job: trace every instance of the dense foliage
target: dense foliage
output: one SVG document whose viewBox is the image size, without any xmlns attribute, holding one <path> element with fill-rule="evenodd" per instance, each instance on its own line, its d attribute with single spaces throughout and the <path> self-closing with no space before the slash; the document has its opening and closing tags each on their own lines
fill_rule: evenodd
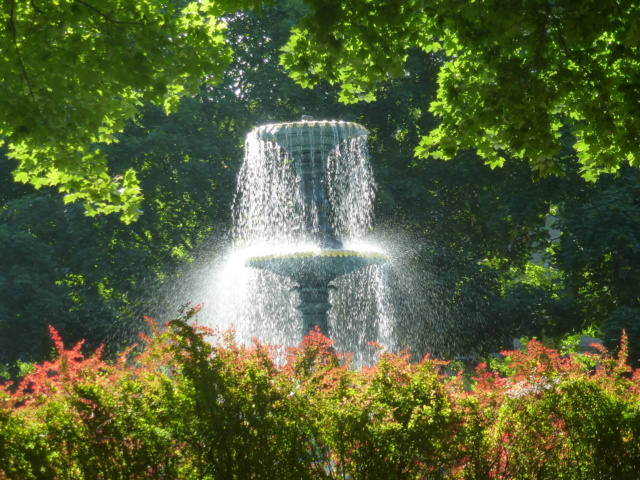
<svg viewBox="0 0 640 480">
<path fill-rule="evenodd" d="M 640 361 L 640 199 L 638 161 L 638 7 L 632 2 L 485 2 L 275 1 L 255 11 L 238 9 L 260 2 L 114 1 L 8 2 L 0 6 L 0 134 L 7 144 L 0 151 L 0 376 L 25 379 L 0 387 L 0 479 L 273 478 L 503 478 L 634 479 L 640 466 L 639 373 L 629 369 Z M 413 344 L 412 352 L 382 353 L 376 366 L 358 369 L 317 332 L 286 352 L 267 345 L 239 346 L 230 334 L 189 327 L 182 318 L 144 338 L 142 345 L 117 354 L 140 328 L 138 318 L 161 311 L 161 286 L 185 283 L 194 260 L 227 232 L 243 138 L 257 124 L 298 119 L 303 114 L 361 122 L 369 130 L 370 158 L 377 182 L 376 229 L 412 271 L 429 272 L 428 281 L 412 284 L 411 294 L 424 297 L 428 313 L 402 310 L 400 345 Z M 453 366 L 423 355 L 429 351 L 443 357 L 502 350 L 516 338 L 575 339 L 583 328 L 602 337 L 619 356 L 563 356 L 535 341 L 469 374 L 454 375 Z M 281 57 L 296 80 L 316 88 L 302 90 L 279 64 Z M 119 210 L 129 226 L 112 216 L 85 216 Z M 441 303 L 451 310 L 433 329 Z M 452 159 L 416 161 L 417 145 L 420 154 Z M 66 350 L 57 331 L 69 342 L 87 341 Z M 552 239 L 545 222 L 562 230 Z M 532 181 L 534 174 L 561 173 Z M 630 344 L 618 342 L 624 328 Z"/>
<path fill-rule="evenodd" d="M 350 362 L 350 356 L 335 352 L 327 338 L 314 331 L 298 346 L 283 351 L 258 343 L 246 348 L 235 343 L 232 334 L 191 327 L 184 321 L 198 310 L 193 308 L 183 317 L 142 338 L 144 348 L 124 351 L 114 363 L 103 362 L 100 350 L 87 358 L 80 353 L 80 345 L 66 350 L 56 330 L 51 330 L 57 352 L 56 359 L 36 366 L 18 385 L 0 386 L 0 479 L 174 479 L 289 478 L 418 479 L 457 478 L 530 479 L 552 478 L 625 480 L 635 478 L 640 460 L 640 419 L 637 408 L 640 392 L 640 373 L 626 366 L 624 347 L 616 359 L 607 354 L 563 356 L 533 340 L 522 351 L 504 352 L 505 358 L 491 367 L 481 363 L 473 374 L 455 374 L 446 363 L 426 357 L 419 363 L 410 362 L 407 355 L 381 352 L 377 364 L 357 369 Z"/>
<path fill-rule="evenodd" d="M 437 96 L 429 109 L 440 117 L 441 123 L 422 139 L 416 151 L 419 156 L 451 159 L 461 150 L 472 148 L 493 168 L 514 157 L 527 159 L 533 171 L 539 175 L 563 172 L 556 158 L 561 151 L 561 130 L 570 124 L 579 140 L 574 144 L 585 176 L 592 180 L 601 170 L 610 171 L 627 162 L 637 166 L 640 160 L 636 146 L 639 133 L 640 90 L 637 85 L 640 53 L 640 6 L 632 0 L 620 1 L 585 2 L 533 0 L 528 1 L 420 0 L 389 2 L 362 0 L 335 1 L 309 0 L 310 12 L 295 29 L 282 60 L 293 76 L 304 85 L 313 86 L 322 78 L 342 85 L 342 96 L 345 101 L 371 100 L 375 97 L 378 83 L 388 78 L 406 76 L 405 63 L 411 49 L 441 53 Z"/>
<path fill-rule="evenodd" d="M 126 121 L 132 119 L 143 101 L 161 104 L 168 111 L 174 110 L 180 95 L 196 93 L 204 76 L 211 82 L 219 81 L 231 59 L 231 51 L 223 39 L 224 23 L 218 17 L 243 5 L 233 1 L 233 7 L 223 2 L 91 1 L 23 2 L 11 0 L 3 4 L 0 17 L 0 75 L 3 80 L 0 86 L 0 135 L 10 146 L 10 155 L 20 162 L 14 176 L 17 181 L 29 182 L 38 188 L 57 185 L 67 203 L 82 199 L 89 213 L 120 211 L 126 223 L 138 217 L 141 199 L 139 184 L 132 168 L 113 174 L 109 173 L 103 146 L 116 140 L 115 135 L 123 130 Z"/>
<path fill-rule="evenodd" d="M 581 180 L 570 130 L 564 131 L 562 154 L 554 159 L 565 175 L 532 182 L 528 160 L 513 158 L 494 171 L 486 167 L 482 158 L 467 151 L 448 162 L 414 160 L 414 148 L 439 122 L 428 111 L 438 92 L 437 78 L 443 59 L 418 49 L 409 49 L 402 75 L 378 83 L 376 102 L 357 104 L 338 103 L 339 88 L 321 80 L 313 90 L 299 88 L 279 65 L 281 49 L 289 39 L 291 29 L 307 11 L 300 2 L 281 1 L 262 7 L 260 12 L 242 11 L 226 18 L 226 37 L 235 54 L 219 84 L 203 83 L 194 97 L 182 98 L 173 114 L 167 116 L 161 106 L 141 105 L 134 120 L 127 123 L 117 142 L 102 147 L 110 172 L 137 170 L 137 181 L 146 194 L 141 217 L 128 227 L 112 216 L 85 217 L 84 206 L 63 201 L 51 187 L 34 188 L 11 180 L 18 163 L 8 157 L 8 149 L 0 150 L 0 321 L 0 374 L 11 376 L 20 373 L 22 362 L 43 361 L 53 349 L 46 326 L 53 325 L 72 343 L 86 338 L 85 350 L 107 342 L 107 356 L 120 349 L 139 328 L 142 314 L 160 316 L 163 285 L 186 284 L 190 263 L 228 231 L 236 174 L 243 155 L 243 138 L 252 127 L 269 122 L 296 120 L 303 114 L 361 122 L 369 130 L 370 158 L 377 182 L 376 229 L 400 255 L 407 253 L 402 268 L 429 273 L 410 287 L 428 303 L 419 316 L 412 310 L 400 343 L 413 345 L 417 358 L 428 352 L 444 356 L 497 351 L 510 345 L 513 338 L 538 336 L 556 340 L 587 327 L 614 344 L 625 327 L 630 337 L 632 362 L 640 358 L 636 348 L 640 336 L 636 274 L 640 223 L 636 221 L 638 170 L 622 167 L 617 174 L 602 174 L 598 182 L 587 183 Z M 550 239 L 544 219 L 551 212 L 562 229 L 560 238 Z M 544 269 L 530 262 L 533 253 L 543 254 L 555 270 Z M 434 317 L 442 315 L 442 303 L 449 309 L 445 321 Z"/>
<path fill-rule="evenodd" d="M 288 43 L 282 60 L 296 80 L 309 87 L 324 79 L 341 84 L 341 99 L 346 102 L 379 97 L 381 82 L 408 75 L 407 62 L 411 49 L 419 49 L 438 60 L 438 94 L 429 107 L 442 121 L 418 143 L 417 154 L 452 159 L 457 152 L 471 147 L 494 168 L 512 157 L 527 159 L 536 174 L 561 173 L 556 157 L 561 151 L 560 130 L 570 124 L 578 138 L 575 147 L 586 177 L 593 179 L 602 170 L 609 171 L 626 162 L 636 166 L 640 100 L 637 77 L 640 35 L 640 10 L 635 1 L 585 2 L 579 6 L 569 1 L 468 1 L 416 0 L 397 2 L 362 0 L 302 0 L 284 4 L 305 14 L 287 26 Z M 127 0 L 28 2 L 7 0 L 0 10 L 0 135 L 18 164 L 15 179 L 35 186 L 57 186 L 66 202 L 83 201 L 89 214 L 118 211 L 126 223 L 138 217 L 143 195 L 134 168 L 111 171 L 103 148 L 112 142 L 146 102 L 174 112 L 181 96 L 195 94 L 203 81 L 209 85 L 219 83 L 232 60 L 243 53 L 225 33 L 228 21 L 246 14 L 245 8 L 263 9 L 262 1 Z"/>
</svg>

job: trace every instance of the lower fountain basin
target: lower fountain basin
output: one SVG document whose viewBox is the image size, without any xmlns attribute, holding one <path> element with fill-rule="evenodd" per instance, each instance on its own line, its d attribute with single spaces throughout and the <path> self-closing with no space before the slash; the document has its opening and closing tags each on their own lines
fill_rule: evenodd
<svg viewBox="0 0 640 480">
<path fill-rule="evenodd" d="M 247 259 L 245 263 L 248 267 L 266 270 L 281 276 L 288 277 L 301 285 L 317 284 L 326 284 L 339 276 L 345 275 L 364 267 L 371 265 L 384 265 L 388 259 L 384 254 L 373 252 L 363 252 L 339 249 L 341 250 L 322 250 L 318 252 L 298 252 L 287 254 L 278 254 L 254 257 Z"/>
<path fill-rule="evenodd" d="M 302 313 L 302 336 L 306 335 L 316 327 L 324 334 L 329 336 L 328 312 L 331 308 L 329 289 L 334 288 L 329 282 L 340 276 L 345 275 L 370 265 L 384 265 L 388 259 L 385 255 L 375 252 L 363 252 L 339 249 L 325 249 L 321 251 L 266 255 L 248 258 L 245 263 L 248 267 L 265 270 L 281 276 L 291 278 L 298 285 L 293 289 L 298 291 L 300 302 L 296 309 Z"/>
</svg>

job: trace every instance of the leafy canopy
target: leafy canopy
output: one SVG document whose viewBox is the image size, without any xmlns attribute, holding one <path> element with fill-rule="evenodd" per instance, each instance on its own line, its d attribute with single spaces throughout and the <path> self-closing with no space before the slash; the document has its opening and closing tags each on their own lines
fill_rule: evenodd
<svg viewBox="0 0 640 480">
<path fill-rule="evenodd" d="M 163 105 L 167 112 L 175 110 L 180 95 L 196 93 L 204 76 L 210 84 L 218 81 L 232 58 L 231 51 L 224 38 L 225 23 L 220 19 L 225 13 L 247 6 L 245 1 L 121 0 L 60 0 L 23 2 L 7 0 L 0 11 L 0 138 L 8 144 L 11 156 L 19 162 L 13 176 L 18 181 L 32 184 L 36 187 L 57 186 L 67 202 L 83 200 L 89 213 L 121 211 L 123 220 L 129 222 L 137 217 L 142 199 L 138 181 L 133 169 L 114 176 L 108 172 L 106 157 L 100 146 L 114 142 L 125 121 L 133 118 L 139 106 L 146 102 Z"/>
<path fill-rule="evenodd" d="M 640 127 L 640 6 L 632 0 L 606 1 L 488 0 L 408 0 L 391 2 L 375 0 L 309 0 L 310 12 L 294 31 L 281 60 L 298 82 L 311 88 L 322 79 L 342 85 L 341 99 L 346 102 L 373 99 L 376 85 L 386 79 L 405 75 L 405 62 L 411 48 L 439 53 L 441 61 L 437 97 L 430 108 L 441 120 L 440 125 L 423 138 L 416 150 L 418 156 L 451 159 L 462 149 L 473 148 L 492 167 L 501 166 L 508 157 L 526 158 L 537 177 L 562 172 L 554 159 L 561 151 L 560 129 L 570 124 L 578 140 L 575 144 L 584 177 L 593 181 L 601 171 L 613 171 L 623 162 L 640 166 L 640 153 L 637 149 Z"/>
<path fill-rule="evenodd" d="M 431 103 L 431 109 L 441 123 L 420 141 L 416 151 L 420 157 L 453 158 L 460 150 L 472 148 L 494 168 L 510 157 L 527 159 L 537 176 L 560 172 L 561 128 L 572 125 L 584 177 L 594 180 L 600 171 L 614 171 L 622 162 L 639 165 L 640 87 L 638 44 L 640 40 L 640 8 L 633 0 L 594 2 L 546 1 L 400 0 L 299 0 L 309 9 L 285 47 L 282 62 L 296 81 L 310 88 L 324 79 L 342 86 L 341 101 L 373 100 L 376 85 L 389 78 L 411 76 L 406 61 L 412 48 L 433 54 L 439 69 L 437 99 Z M 38 187 L 55 186 L 64 194 L 65 202 L 83 201 L 89 214 L 118 211 L 127 223 L 137 217 L 143 196 L 134 170 L 110 173 L 102 146 L 111 143 L 144 102 L 162 105 L 167 112 L 175 110 L 179 96 L 195 94 L 203 78 L 210 84 L 218 82 L 234 56 L 225 37 L 225 19 L 237 18 L 242 9 L 259 5 L 258 0 L 139 0 L 62 0 L 22 2 L 7 0 L 0 11 L 0 139 L 8 144 L 11 156 L 18 162 L 15 179 Z"/>
</svg>

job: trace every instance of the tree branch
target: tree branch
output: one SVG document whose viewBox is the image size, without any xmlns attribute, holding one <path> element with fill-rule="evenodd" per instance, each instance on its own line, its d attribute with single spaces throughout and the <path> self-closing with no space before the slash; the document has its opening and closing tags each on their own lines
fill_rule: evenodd
<svg viewBox="0 0 640 480">
<path fill-rule="evenodd" d="M 555 14 L 553 10 L 554 6 L 550 3 L 546 3 L 548 14 L 555 28 L 557 40 L 561 50 L 569 61 L 573 62 L 582 73 L 587 81 L 591 84 L 598 94 L 599 102 L 602 109 L 608 113 L 607 105 L 604 103 L 602 90 L 597 81 L 592 75 L 590 70 L 586 68 L 580 60 L 575 57 L 572 50 L 568 46 L 565 38 L 562 32 L 562 25 L 559 18 Z"/>
<path fill-rule="evenodd" d="M 38 6 L 35 1 L 36 0 L 31 0 L 30 3 L 35 12 L 39 14 L 44 14 L 44 13 Z"/>
<path fill-rule="evenodd" d="M 11 32 L 13 44 L 17 58 L 21 73 L 26 83 L 28 88 L 28 92 L 35 104 L 35 97 L 33 88 L 31 83 L 24 63 L 22 57 L 20 50 L 18 46 L 17 35 L 17 29 L 15 23 L 15 0 L 11 0 L 10 4 L 10 8 L 9 29 Z"/>
<path fill-rule="evenodd" d="M 94 6 L 82 0 L 76 0 L 76 2 L 95 12 L 104 19 L 108 22 L 113 24 L 136 25 L 144 25 L 144 22 L 123 21 L 117 20 L 104 13 L 100 10 Z"/>
</svg>

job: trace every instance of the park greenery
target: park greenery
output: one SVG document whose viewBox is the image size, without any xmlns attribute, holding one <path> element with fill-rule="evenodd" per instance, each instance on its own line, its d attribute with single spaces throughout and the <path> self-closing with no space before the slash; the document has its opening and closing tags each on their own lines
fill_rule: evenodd
<svg viewBox="0 0 640 480">
<path fill-rule="evenodd" d="M 313 86 L 321 78 L 341 85 L 341 98 L 348 102 L 375 98 L 378 83 L 388 78 L 405 76 L 406 61 L 411 49 L 441 53 L 438 71 L 438 92 L 429 109 L 441 119 L 436 128 L 423 137 L 416 151 L 419 156 L 451 159 L 461 150 L 472 149 L 492 167 L 500 166 L 512 158 L 525 158 L 536 175 L 563 172 L 557 158 L 562 150 L 562 130 L 569 125 L 576 140 L 573 146 L 583 174 L 591 180 L 601 171 L 614 171 L 622 164 L 640 165 L 637 146 L 640 133 L 640 93 L 638 72 L 640 64 L 640 8 L 635 1 L 582 2 L 535 0 L 524 1 L 412 0 L 397 2 L 374 2 L 367 0 L 309 0 L 311 10 L 294 30 L 285 50 L 283 62 L 302 85 Z"/>
<path fill-rule="evenodd" d="M 314 0 L 234 1 L 76 0 L 8 2 L 0 10 L 0 221 L 0 376 L 27 382 L 2 389 L 0 403 L 0 478 L 244 478 L 265 468 L 264 478 L 383 478 L 391 467 L 403 478 L 439 478 L 634 478 L 609 475 L 616 461 L 625 466 L 638 464 L 637 380 L 620 361 L 604 356 L 597 371 L 582 357 L 563 357 L 533 341 L 525 352 L 509 354 L 512 363 L 479 369 L 474 379 L 441 376 L 441 360 L 418 361 L 428 352 L 441 359 L 510 350 L 513 338 L 534 338 L 567 351 L 583 332 L 598 336 L 615 352 L 625 329 L 630 343 L 620 356 L 635 368 L 640 360 L 640 176 L 638 167 L 640 8 L 633 1 L 569 2 Z M 149 339 L 145 349 L 121 353 L 145 327 L 142 315 L 163 318 L 162 287 L 187 281 L 188 270 L 230 230 L 230 211 L 246 133 L 259 124 L 297 120 L 303 115 L 360 122 L 369 130 L 370 159 L 377 183 L 376 230 L 409 245 L 412 267 L 432 272 L 429 283 L 417 286 L 455 307 L 451 323 L 437 334 L 452 340 L 434 345 L 428 319 L 411 317 L 410 354 L 385 354 L 370 370 L 357 371 L 316 335 L 291 351 L 284 366 L 272 362 L 269 346 L 240 347 L 226 336 L 222 346 L 210 347 L 180 321 Z M 50 326 L 77 348 L 65 351 Z M 104 343 L 101 356 L 89 356 Z"/>
<path fill-rule="evenodd" d="M 0 479 L 8 479 L 214 479 L 472 479 L 634 479 L 640 462 L 640 418 L 637 407 L 640 393 L 640 371 L 633 372 L 626 364 L 626 341 L 616 358 L 605 353 L 565 356 L 532 340 L 522 351 L 507 351 L 499 364 L 480 364 L 475 372 L 455 374 L 447 363 L 426 356 L 421 362 L 412 362 L 406 352 L 390 353 L 381 350 L 375 366 L 354 369 L 349 355 L 339 354 L 319 331 L 311 332 L 300 345 L 278 352 L 283 361 L 273 362 L 277 349 L 256 342 L 253 346 L 236 345 L 232 332 L 216 332 L 187 324 L 197 307 L 161 329 L 152 324 L 152 335 L 142 337 L 144 350 L 129 349 L 107 364 L 99 351 L 85 357 L 78 346 L 66 349 L 58 332 L 51 330 L 57 358 L 38 366 L 17 385 L 0 387 Z"/>
<path fill-rule="evenodd" d="M 407 67 L 411 51 L 418 49 L 434 58 L 437 93 L 415 116 L 434 114 L 440 119 L 420 141 L 416 149 L 417 156 L 452 159 L 460 152 L 470 148 L 494 168 L 512 159 L 526 159 L 535 175 L 564 172 L 557 158 L 562 152 L 563 130 L 569 126 L 582 174 L 593 181 L 600 172 L 614 172 L 623 164 L 639 165 L 637 147 L 640 125 L 639 53 L 640 35 L 640 9 L 634 1 L 582 2 L 535 0 L 526 1 L 422 0 L 395 1 L 349 0 L 304 0 L 281 2 L 290 10 L 299 10 L 280 60 L 299 84 L 310 87 L 324 80 L 341 85 L 340 99 L 345 102 L 376 99 L 381 83 L 410 74 Z M 170 2 L 126 0 L 27 2 L 8 1 L 2 8 L 0 44 L 0 135 L 18 164 L 13 173 L 16 180 L 39 187 L 56 186 L 67 203 L 82 200 L 89 214 L 119 212 L 126 224 L 139 217 L 142 195 L 135 169 L 111 170 L 103 146 L 113 143 L 145 104 L 159 105 L 167 112 L 175 112 L 182 96 L 194 96 L 202 85 L 220 84 L 242 45 L 234 45 L 227 24 L 249 14 L 242 8 L 264 9 L 259 0 L 174 0 Z"/>
<path fill-rule="evenodd" d="M 339 3 L 279 1 L 251 10 L 237 10 L 216 24 L 203 9 L 213 5 L 202 1 L 197 14 L 187 3 L 176 3 L 164 10 L 153 2 L 124 4 L 117 17 L 106 1 L 98 8 L 87 2 L 60 2 L 59 6 L 10 3 L 2 18 L 20 30 L 5 29 L 3 56 L 21 55 L 29 83 L 15 58 L 2 64 L 13 74 L 0 84 L 3 100 L 21 115 L 3 112 L 5 146 L 0 152 L 0 289 L 0 363 L 11 377 L 22 363 L 43 360 L 52 350 L 46 325 L 57 327 L 71 343 L 84 339 L 89 350 L 106 341 L 108 352 L 117 352 L 141 327 L 141 315 L 159 316 L 159 286 L 182 281 L 186 270 L 211 241 L 229 231 L 231 205 L 246 132 L 258 124 L 299 119 L 302 114 L 361 122 L 369 129 L 370 157 L 377 183 L 377 228 L 391 232 L 391 237 L 411 245 L 415 267 L 433 272 L 432 283 L 420 287 L 434 290 L 456 309 L 444 335 L 456 339 L 451 348 L 438 350 L 429 339 L 429 321 L 412 318 L 415 358 L 429 351 L 440 356 L 483 354 L 510 346 L 512 338 L 536 337 L 556 343 L 583 330 L 603 336 L 613 347 L 625 327 L 631 340 L 631 362 L 640 357 L 635 343 L 640 334 L 639 255 L 638 171 L 621 154 L 614 170 L 585 180 L 585 158 L 576 143 L 592 125 L 588 117 L 572 125 L 565 117 L 557 138 L 559 151 L 551 157 L 557 175 L 541 176 L 534 157 L 523 158 L 504 148 L 495 151 L 509 158 L 501 168 L 490 168 L 482 151 L 461 146 L 451 160 L 415 158 L 415 151 L 433 131 L 453 125 L 432 107 L 441 100 L 443 68 L 466 56 L 431 47 L 415 48 L 410 33 L 422 25 L 417 1 L 377 7 L 352 24 L 339 49 L 330 49 L 332 36 L 362 2 Z M 588 10 L 567 11 L 555 6 L 547 19 L 549 32 L 539 36 L 541 58 L 560 60 L 541 47 L 556 48 L 561 24 L 589 17 L 596 23 L 591 34 L 608 27 L 617 7 L 604 16 L 597 5 L 592 16 Z M 195 46 L 176 33 L 171 56 L 162 41 L 149 47 L 137 29 L 157 28 L 155 36 L 168 35 L 163 28 L 198 28 L 195 15 L 207 19 L 217 42 L 194 39 Z M 362 43 L 362 62 L 354 62 L 349 82 L 361 79 L 354 91 L 375 92 L 374 102 L 350 103 L 356 96 L 345 96 L 343 70 L 357 40 Z M 632 62 L 634 15 L 627 16 L 614 27 L 629 30 L 619 49 L 613 41 L 598 47 L 616 49 L 622 63 Z M 511 137 L 535 143 L 548 133 L 514 114 L 494 123 L 500 130 L 524 122 L 532 128 Z M 327 65 L 307 69 L 305 79 L 294 62 L 313 46 Z M 128 178 L 136 185 L 135 200 L 98 194 L 103 187 L 115 188 Z M 91 196 L 108 210 L 124 208 L 139 219 L 94 214 L 99 208 L 76 181 L 94 185 Z M 402 42 L 389 42 L 385 51 L 379 44 L 384 30 L 410 35 Z M 526 23 L 516 24 L 505 35 L 531 40 Z M 573 91 L 587 97 L 593 82 L 576 82 Z M 58 40 L 36 47 L 35 30 Z M 523 94 L 517 103 L 519 110 L 539 108 Z M 469 110 L 464 122 L 484 122 L 488 117 Z M 228 50 L 205 60 L 197 48 Z M 302 30 L 309 29 L 306 48 L 295 54 Z M 544 225 L 552 219 L 562 235 L 553 239 Z M 24 185 L 25 175 L 59 180 Z M 35 54 L 43 73 L 37 75 L 28 61 Z M 534 253 L 546 260 L 551 269 L 530 262 Z M 567 72 L 541 76 L 548 86 Z M 489 66 L 497 68 L 512 50 L 505 50 Z M 106 130 L 99 125 L 107 115 L 117 124 Z M 176 77 L 179 65 L 195 69 Z M 599 76 L 603 82 L 617 81 L 604 71 Z M 137 172 L 112 179 L 109 172 Z M 494 22 L 509 22 L 512 17 L 496 15 Z M 116 89 L 133 81 L 127 95 Z M 463 88 L 477 88 L 476 82 L 460 82 Z M 395 14 L 411 24 L 392 23 Z M 600 85 L 615 96 L 615 85 Z M 69 42 L 74 35 L 93 40 Z M 94 166 L 103 180 L 94 182 Z M 387 70 L 367 68 L 372 62 Z M 464 141 L 456 133 L 447 140 Z M 165 84 L 151 81 L 160 74 Z M 165 20 L 154 21 L 153 10 Z M 89 163 L 78 152 L 92 155 Z M 139 62 L 130 56 L 149 56 Z M 139 63 L 140 70 L 124 68 Z M 296 81 L 315 87 L 303 89 Z M 210 72 L 204 78 L 196 68 Z"/>
</svg>

